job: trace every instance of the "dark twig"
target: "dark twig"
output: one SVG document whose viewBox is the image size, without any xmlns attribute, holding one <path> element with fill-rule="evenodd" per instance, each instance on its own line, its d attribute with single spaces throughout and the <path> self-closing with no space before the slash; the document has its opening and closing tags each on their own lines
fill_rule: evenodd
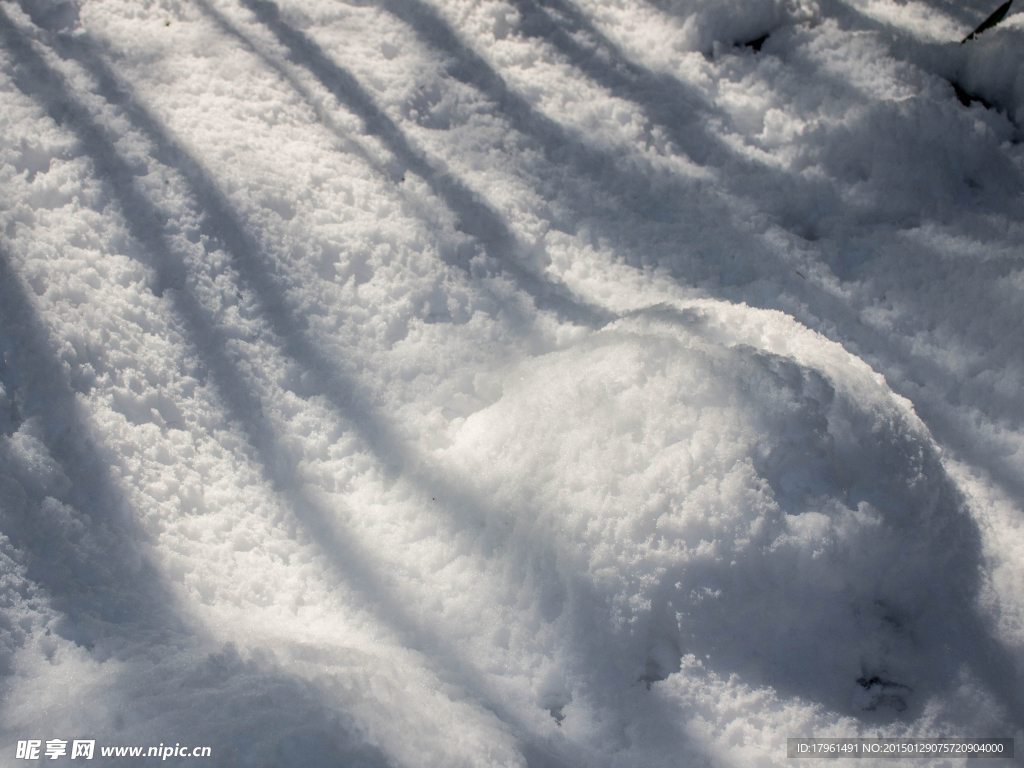
<svg viewBox="0 0 1024 768">
<path fill-rule="evenodd" d="M 1009 0 L 1000 6 L 973 31 L 961 41 L 961 45 L 976 38 L 976 36 L 988 29 L 995 26 L 1001 22 L 1008 12 L 1013 0 Z"/>
</svg>

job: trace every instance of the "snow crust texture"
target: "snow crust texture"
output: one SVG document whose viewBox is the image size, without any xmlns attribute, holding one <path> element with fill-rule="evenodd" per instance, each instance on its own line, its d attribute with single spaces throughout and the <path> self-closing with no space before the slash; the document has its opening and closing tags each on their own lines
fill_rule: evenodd
<svg viewBox="0 0 1024 768">
<path fill-rule="evenodd" d="M 201 744 L 215 766 L 782 766 L 792 736 L 1013 737 L 1024 746 L 1024 151 L 1024 15 L 1015 13 L 963 46 L 959 41 L 995 9 L 978 0 L 0 0 L 0 763 L 26 738 L 94 739 L 101 745 Z"/>
</svg>

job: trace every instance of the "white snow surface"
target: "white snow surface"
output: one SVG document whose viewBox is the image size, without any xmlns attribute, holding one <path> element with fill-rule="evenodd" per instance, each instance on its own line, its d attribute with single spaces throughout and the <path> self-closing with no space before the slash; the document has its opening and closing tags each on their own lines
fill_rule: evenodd
<svg viewBox="0 0 1024 768">
<path fill-rule="evenodd" d="M 98 745 L 204 744 L 213 757 L 164 762 L 224 766 L 785 766 L 787 736 L 995 736 L 1024 737 L 1024 12 L 960 46 L 997 3 L 974 0 L 0 0 L 0 763 L 12 763 L 18 739 L 95 739 Z M 916 765 L 965 765 L 949 757 Z"/>
</svg>

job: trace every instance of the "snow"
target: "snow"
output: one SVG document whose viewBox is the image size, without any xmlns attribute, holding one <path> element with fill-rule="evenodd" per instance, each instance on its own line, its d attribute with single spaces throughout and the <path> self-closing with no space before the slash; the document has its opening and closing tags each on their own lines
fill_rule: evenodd
<svg viewBox="0 0 1024 768">
<path fill-rule="evenodd" d="M 945 0 L 280 0 L 0 0 L 0 753 L 12 759 L 19 739 L 95 739 L 98 745 L 203 744 L 221 766 L 784 766 L 787 736 L 1003 736 L 1024 744 L 1024 278 L 1023 13 L 959 45 L 995 8 Z"/>
</svg>

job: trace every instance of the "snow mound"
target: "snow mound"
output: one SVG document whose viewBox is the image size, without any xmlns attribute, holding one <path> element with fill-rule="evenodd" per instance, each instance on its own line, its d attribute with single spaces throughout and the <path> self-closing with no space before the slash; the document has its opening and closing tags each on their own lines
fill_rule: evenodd
<svg viewBox="0 0 1024 768">
<path fill-rule="evenodd" d="M 564 701 L 590 700 L 594 706 L 612 706 L 612 691 L 659 681 L 680 670 L 680 659 L 690 654 L 718 672 L 840 710 L 921 713 L 927 701 L 950 685 L 962 662 L 949 653 L 951 637 L 966 643 L 984 632 L 972 606 L 979 586 L 979 537 L 921 422 L 867 367 L 792 326 L 787 334 L 818 367 L 752 345 L 753 335 L 727 331 L 721 315 L 769 316 L 763 332 L 781 331 L 782 315 L 735 308 L 651 309 L 613 324 L 570 349 L 532 360 L 512 373 L 500 400 L 466 419 L 443 458 L 493 503 L 495 530 L 512 519 L 512 543 L 546 565 L 536 589 L 545 620 L 555 623 L 571 692 L 558 692 Z"/>
</svg>

